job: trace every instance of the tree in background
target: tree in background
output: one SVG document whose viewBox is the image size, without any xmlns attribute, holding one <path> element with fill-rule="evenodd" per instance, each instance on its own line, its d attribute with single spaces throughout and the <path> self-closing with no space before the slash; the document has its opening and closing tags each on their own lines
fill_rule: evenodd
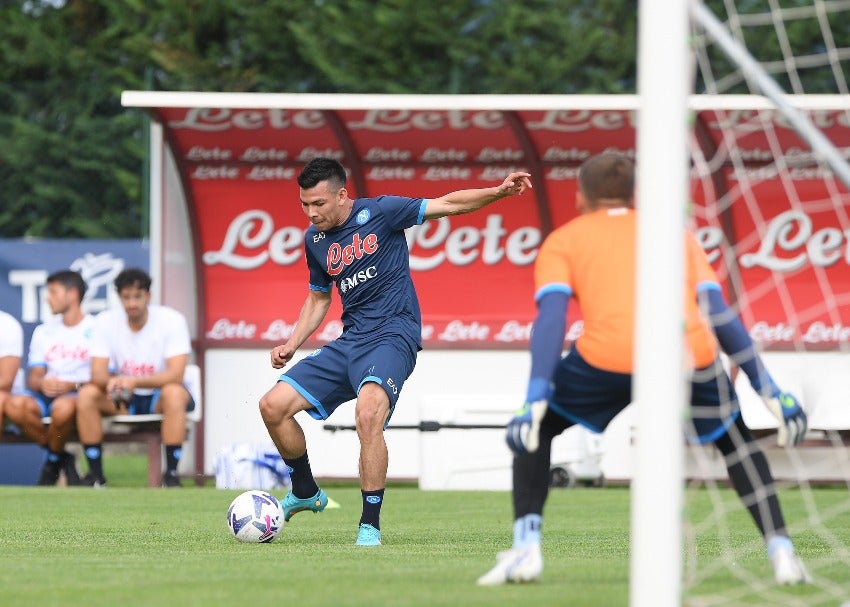
<svg viewBox="0 0 850 607">
<path fill-rule="evenodd" d="M 130 238 L 142 235 L 144 124 L 142 112 L 120 106 L 120 93 L 126 89 L 349 93 L 632 93 L 635 87 L 636 3 L 620 0 L 446 0 L 437 3 L 414 0 L 200 0 L 180 2 L 169 0 L 0 0 L 0 164 L 0 237 L 39 237 Z"/>
</svg>

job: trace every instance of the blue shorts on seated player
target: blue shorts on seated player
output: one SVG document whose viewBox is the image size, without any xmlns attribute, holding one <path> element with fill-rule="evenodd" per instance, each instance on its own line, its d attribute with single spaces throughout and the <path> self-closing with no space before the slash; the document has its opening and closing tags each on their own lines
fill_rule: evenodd
<svg viewBox="0 0 850 607">
<path fill-rule="evenodd" d="M 127 414 L 132 415 L 147 415 L 157 413 L 156 406 L 161 393 L 159 389 L 155 389 L 151 394 L 134 394 L 130 400 L 126 404 Z M 194 399 L 190 395 L 186 410 L 188 412 L 194 410 L 195 406 Z"/>
<path fill-rule="evenodd" d="M 30 390 L 23 390 L 21 394 L 32 398 L 40 408 L 42 417 L 49 417 L 51 414 L 51 410 L 52 404 L 56 397 L 51 397 L 39 392 L 35 392 Z"/>
<path fill-rule="evenodd" d="M 30 398 L 35 402 L 39 409 L 41 418 L 50 417 L 52 404 L 56 397 L 51 397 L 39 392 L 25 389 L 14 394 L 14 396 L 25 396 Z M 8 422 L 5 427 L 6 431 L 15 434 L 21 434 L 20 428 L 12 422 Z"/>
</svg>

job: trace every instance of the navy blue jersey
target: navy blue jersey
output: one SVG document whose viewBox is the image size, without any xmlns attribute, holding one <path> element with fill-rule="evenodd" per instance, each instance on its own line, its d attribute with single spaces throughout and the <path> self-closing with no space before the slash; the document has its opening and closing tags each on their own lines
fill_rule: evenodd
<svg viewBox="0 0 850 607">
<path fill-rule="evenodd" d="M 320 232 L 312 225 L 305 232 L 305 252 L 309 273 L 310 289 L 329 293 L 333 282 L 341 298 L 343 310 L 342 317 L 344 336 L 364 336 L 373 334 L 389 323 L 401 323 L 401 329 L 411 336 L 421 349 L 421 314 L 409 267 L 409 254 L 404 229 L 423 222 L 426 203 L 425 199 L 394 196 L 380 196 L 376 198 L 359 198 L 354 200 L 351 214 L 343 225 L 326 232 Z"/>
</svg>

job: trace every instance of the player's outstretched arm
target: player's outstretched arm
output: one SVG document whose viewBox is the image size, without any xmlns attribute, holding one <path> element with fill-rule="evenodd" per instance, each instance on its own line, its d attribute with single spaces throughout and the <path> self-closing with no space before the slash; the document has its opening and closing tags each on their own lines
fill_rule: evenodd
<svg viewBox="0 0 850 607">
<path fill-rule="evenodd" d="M 501 184 L 490 188 L 470 189 L 460 190 L 446 194 L 438 198 L 428 199 L 425 210 L 424 219 L 433 219 L 449 215 L 457 215 L 475 211 L 496 201 L 506 197 L 523 193 L 532 187 L 529 173 L 521 172 L 514 172 L 507 176 Z"/>
<path fill-rule="evenodd" d="M 738 365 L 747 376 L 753 389 L 759 394 L 770 412 L 776 417 L 779 423 L 777 441 L 779 446 L 790 446 L 798 444 L 803 438 L 807 430 L 807 418 L 805 412 L 796 397 L 780 389 L 766 368 L 753 342 L 740 319 L 727 305 L 719 286 L 710 285 L 699 292 L 701 307 L 708 312 L 708 318 L 722 349 L 734 364 Z"/>
</svg>

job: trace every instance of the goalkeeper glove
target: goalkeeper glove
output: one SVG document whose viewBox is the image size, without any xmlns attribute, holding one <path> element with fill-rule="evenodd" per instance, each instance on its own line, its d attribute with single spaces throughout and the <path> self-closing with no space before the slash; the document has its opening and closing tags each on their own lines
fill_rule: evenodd
<svg viewBox="0 0 850 607">
<path fill-rule="evenodd" d="M 539 431 L 541 422 L 545 415 L 548 407 L 546 400 L 539 400 L 531 403 L 526 402 L 521 409 L 517 411 L 508 424 L 506 430 L 506 440 L 509 447 L 514 453 L 518 455 L 536 452 L 539 446 Z"/>
<path fill-rule="evenodd" d="M 803 438 L 807 430 L 807 417 L 799 402 L 791 393 L 779 392 L 775 397 L 763 397 L 766 406 L 779 422 L 777 444 L 781 447 L 797 445 Z"/>
</svg>

